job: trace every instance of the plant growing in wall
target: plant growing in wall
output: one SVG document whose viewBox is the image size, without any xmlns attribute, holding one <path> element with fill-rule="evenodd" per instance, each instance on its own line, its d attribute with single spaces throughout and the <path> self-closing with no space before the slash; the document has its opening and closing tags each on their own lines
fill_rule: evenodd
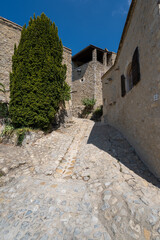
<svg viewBox="0 0 160 240">
<path fill-rule="evenodd" d="M 5 87 L 1 82 L 0 85 L 0 92 L 1 92 L 5 95 L 6 92 Z"/>
<path fill-rule="evenodd" d="M 21 34 L 21 38 L 18 47 L 15 46 L 14 53 L 12 60 L 12 72 L 10 75 L 10 98 L 9 111 L 14 127 L 28 127 L 46 129 L 50 126 L 59 108 L 60 104 L 64 103 L 65 100 L 69 100 L 70 96 L 70 88 L 65 81 L 66 75 L 66 66 L 62 64 L 63 45 L 58 35 L 58 30 L 54 22 L 52 23 L 50 19 L 42 12 L 41 16 L 35 17 L 30 19 L 28 27 L 24 26 Z"/>
<path fill-rule="evenodd" d="M 90 99 L 88 98 L 86 98 L 82 100 L 83 105 L 89 109 L 93 109 L 94 105 L 95 105 L 96 101 L 94 98 Z"/>
<path fill-rule="evenodd" d="M 82 104 L 85 106 L 82 112 L 81 117 L 84 118 L 88 117 L 88 116 L 92 111 L 96 102 L 96 100 L 94 98 L 90 99 L 88 98 L 86 98 L 82 100 Z"/>
</svg>

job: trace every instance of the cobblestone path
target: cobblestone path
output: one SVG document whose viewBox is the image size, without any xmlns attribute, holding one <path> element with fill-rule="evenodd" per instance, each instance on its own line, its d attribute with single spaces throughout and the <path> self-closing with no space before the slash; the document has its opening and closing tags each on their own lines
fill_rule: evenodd
<svg viewBox="0 0 160 240">
<path fill-rule="evenodd" d="M 139 159 L 134 150 L 117 130 L 107 125 L 82 119 L 73 119 L 67 126 L 44 136 L 35 142 L 22 147 L 17 147 L 0 144 L 0 165 L 6 175 L 0 178 L 0 240 L 91 240 L 95 239 L 102 240 L 160 240 L 160 184 L 147 169 Z"/>
</svg>

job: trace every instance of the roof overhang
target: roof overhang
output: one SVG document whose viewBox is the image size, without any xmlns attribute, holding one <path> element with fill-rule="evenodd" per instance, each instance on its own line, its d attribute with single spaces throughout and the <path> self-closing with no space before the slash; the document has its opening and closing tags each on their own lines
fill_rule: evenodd
<svg viewBox="0 0 160 240">
<path fill-rule="evenodd" d="M 108 52 L 108 50 L 106 49 L 104 50 L 100 48 L 93 45 L 90 45 L 88 46 L 76 54 L 72 57 L 72 61 L 75 61 L 80 59 L 91 53 L 94 49 L 96 49 L 100 52 L 105 53 L 103 52 Z"/>
</svg>

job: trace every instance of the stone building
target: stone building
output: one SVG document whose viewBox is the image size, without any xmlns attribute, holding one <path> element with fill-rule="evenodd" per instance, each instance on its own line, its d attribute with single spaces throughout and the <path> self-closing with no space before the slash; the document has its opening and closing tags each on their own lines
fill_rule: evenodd
<svg viewBox="0 0 160 240">
<path fill-rule="evenodd" d="M 74 116 L 79 116 L 84 108 L 83 103 L 82 105 L 82 100 L 86 98 L 93 99 L 93 97 L 96 101 L 95 107 L 102 105 L 102 87 L 101 78 L 104 73 L 113 65 L 115 58 L 116 54 L 112 52 L 110 52 L 106 49 L 104 50 L 95 46 L 91 45 L 89 45 L 89 46 L 82 50 L 72 57 L 72 70 L 73 68 L 72 77 L 72 111 Z"/>
<path fill-rule="evenodd" d="M 133 146 L 143 161 L 156 176 L 160 179 L 160 1 L 156 0 L 133 0 L 130 8 L 120 43 L 115 63 L 106 74 L 102 77 L 103 93 L 103 121 L 108 123 L 120 130 Z"/>
<path fill-rule="evenodd" d="M 14 46 L 15 42 L 18 46 L 19 39 L 20 41 L 22 27 L 2 17 L 0 17 L 0 81 L 5 87 L 7 91 L 7 97 L 9 101 L 9 73 L 11 72 L 12 68 L 12 56 L 14 52 Z M 71 60 L 72 54 L 71 49 L 67 48 L 68 47 L 63 47 L 63 63 L 66 64 L 67 68 L 67 74 L 66 79 L 67 83 L 71 86 L 72 76 L 72 65 Z M 4 96 L 0 91 L 0 101 L 5 101 Z M 66 102 L 68 108 L 72 107 L 71 106 L 71 102 L 67 103 Z"/>
<path fill-rule="evenodd" d="M 16 46 L 18 44 L 21 34 L 22 27 L 4 18 L 0 17 L 0 82 L 5 86 L 7 93 L 7 100 L 9 100 L 9 73 L 11 72 L 12 68 L 12 56 L 14 52 L 14 45 L 16 42 Z M 1 101 L 5 101 L 4 96 L 0 91 L 0 99 Z"/>
<path fill-rule="evenodd" d="M 71 111 L 76 117 L 84 107 L 82 104 L 82 99 L 87 98 L 96 98 L 96 107 L 102 105 L 102 91 L 101 76 L 113 65 L 116 55 L 114 52 L 110 52 L 106 49 L 104 50 L 94 46 L 90 45 L 78 53 L 72 58 L 72 54 L 71 49 L 63 46 L 63 62 L 67 67 L 67 74 L 66 79 L 67 83 L 71 86 L 72 92 L 72 100 L 66 103 L 67 113 L 71 115 Z M 0 73 L 0 82 L 3 83 L 7 91 L 7 101 L 9 101 L 9 74 L 12 70 L 12 56 L 14 52 L 14 44 L 18 45 L 21 35 L 22 27 L 2 17 L 0 17 Z M 6 101 L 4 94 L 0 93 L 0 101 Z"/>
</svg>

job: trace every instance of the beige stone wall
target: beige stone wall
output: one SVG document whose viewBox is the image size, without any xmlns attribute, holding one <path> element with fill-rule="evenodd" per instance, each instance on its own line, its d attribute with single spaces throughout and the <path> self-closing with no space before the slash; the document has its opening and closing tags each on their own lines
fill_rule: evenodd
<svg viewBox="0 0 160 240">
<path fill-rule="evenodd" d="M 63 64 L 65 64 L 67 66 L 66 81 L 69 85 L 72 90 L 72 53 L 71 49 L 68 48 L 63 46 Z M 72 116 L 72 101 L 70 100 L 65 102 L 65 106 L 67 110 L 67 114 L 69 118 Z"/>
<path fill-rule="evenodd" d="M 0 81 L 5 87 L 7 91 L 7 96 L 9 100 L 9 73 L 11 72 L 12 68 L 12 56 L 14 52 L 14 45 L 15 43 L 18 44 L 21 34 L 21 30 L 22 28 L 18 25 L 14 23 L 10 22 L 10 21 L 0 17 Z M 4 95 L 0 92 L 0 100 L 5 101 Z"/>
<path fill-rule="evenodd" d="M 99 62 L 97 62 L 94 67 L 95 69 L 94 68 L 95 72 L 94 70 L 95 76 L 95 94 L 94 92 L 95 96 L 96 102 L 95 108 L 101 106 L 103 104 L 102 97 L 102 82 L 101 78 L 103 75 L 110 67 L 106 66 L 105 66 Z"/>
<path fill-rule="evenodd" d="M 103 102 L 104 108 L 103 121 L 107 122 L 120 130 L 133 146 L 143 161 L 156 176 L 160 178 L 160 17 L 158 1 L 152 0 L 139 0 L 132 2 L 136 3 L 132 18 L 128 21 L 128 25 L 126 29 L 126 33 L 123 35 L 124 39 L 115 65 L 103 77 Z M 121 97 L 121 74 L 127 75 L 127 68 L 132 59 L 133 54 L 137 46 L 139 47 L 141 81 L 135 86 L 123 97 Z"/>
<path fill-rule="evenodd" d="M 66 64 L 67 68 L 66 79 L 66 81 L 69 85 L 71 88 L 72 80 L 72 53 L 71 49 L 67 48 L 68 47 L 63 46 L 63 64 Z"/>
<path fill-rule="evenodd" d="M 14 52 L 14 43 L 18 44 L 21 36 L 21 33 L 22 27 L 8 20 L 1 17 L 0 18 L 0 82 L 4 84 L 7 91 L 7 97 L 9 102 L 9 73 L 11 72 L 12 68 L 12 56 Z M 66 64 L 67 68 L 67 74 L 66 79 L 67 83 L 71 86 L 72 76 L 72 65 L 71 61 L 72 54 L 71 49 L 67 48 L 68 47 L 63 47 L 63 63 Z M 0 92 L 0 100 L 5 101 L 4 95 Z M 68 103 L 66 103 L 67 109 L 70 109 L 71 105 L 71 101 Z"/>
<path fill-rule="evenodd" d="M 73 73 L 72 92 L 72 111 L 74 116 L 79 116 L 79 115 L 84 108 L 84 107 L 82 104 L 82 100 L 85 98 L 94 98 L 94 77 L 93 62 L 89 62 L 91 63 L 87 63 L 77 68 L 73 69 Z M 79 74 L 78 69 L 81 69 L 81 71 Z"/>
<path fill-rule="evenodd" d="M 109 67 L 104 65 L 97 61 L 92 61 L 90 62 L 85 64 L 79 67 L 76 68 L 75 69 L 73 65 L 73 71 L 72 92 L 72 111 L 74 116 L 79 116 L 81 112 L 84 108 L 84 106 L 81 101 L 85 98 L 93 99 L 92 98 L 96 99 L 96 103 L 95 108 L 101 105 L 102 105 L 102 85 L 101 78 L 102 76 L 106 71 Z M 81 72 L 77 71 L 81 68 Z"/>
</svg>

